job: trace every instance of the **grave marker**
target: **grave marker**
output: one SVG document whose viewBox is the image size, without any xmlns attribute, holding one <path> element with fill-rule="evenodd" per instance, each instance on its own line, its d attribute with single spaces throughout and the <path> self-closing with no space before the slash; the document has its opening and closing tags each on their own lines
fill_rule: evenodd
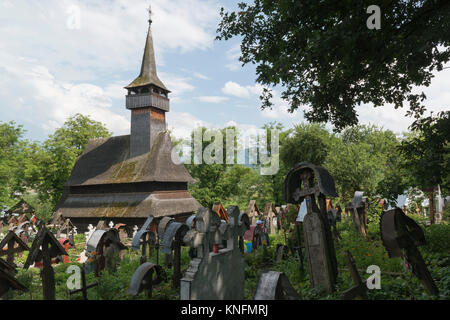
<svg viewBox="0 0 450 320">
<path fill-rule="evenodd" d="M 228 223 L 221 222 L 215 213 L 206 208 L 200 208 L 194 219 L 195 227 L 188 231 L 183 240 L 187 244 L 196 251 L 195 257 L 190 262 L 189 267 L 181 281 L 180 292 L 180 300 L 242 300 L 244 296 L 245 262 L 239 246 L 239 236 L 243 236 L 246 227 L 239 221 L 244 221 L 238 207 L 234 206 L 230 206 L 227 210 L 227 215 L 229 219 Z M 227 246 L 215 252 L 214 245 L 223 240 L 226 240 Z"/>
<path fill-rule="evenodd" d="M 55 286 L 54 271 L 51 264 L 51 259 L 60 255 L 67 255 L 67 253 L 52 233 L 44 226 L 42 226 L 34 240 L 24 267 L 26 269 L 37 260 L 38 257 L 42 256 L 43 266 L 41 273 L 43 288 L 43 294 L 44 300 L 55 300 Z"/>
<path fill-rule="evenodd" d="M 341 296 L 341 300 L 346 300 L 353 299 L 358 296 L 363 300 L 368 300 L 366 281 L 362 281 L 361 277 L 356 267 L 353 257 L 349 251 L 346 251 L 345 254 L 346 263 L 347 265 L 355 286 L 343 292 Z"/>
<path fill-rule="evenodd" d="M 134 296 L 145 290 L 149 299 L 152 298 L 152 289 L 154 285 L 161 283 L 164 278 L 164 273 L 161 266 L 146 262 L 142 264 L 137 268 L 132 277 L 129 287 L 128 293 Z"/>
<path fill-rule="evenodd" d="M 367 237 L 367 215 L 366 211 L 368 207 L 368 202 L 367 197 L 364 197 L 364 192 L 360 191 L 355 191 L 354 197 L 351 204 L 347 205 L 345 209 L 350 213 L 353 223 L 357 230 L 363 237 Z"/>
<path fill-rule="evenodd" d="M 28 289 L 15 278 L 15 265 L 1 259 L 0 260 L 0 300 L 8 300 L 8 293 L 11 289 L 15 290 L 28 291 Z"/>
<path fill-rule="evenodd" d="M 256 291 L 253 300 L 301 300 L 300 296 L 292 286 L 285 274 L 280 272 L 274 271 L 269 271 L 261 274 L 258 283 Z"/>
<path fill-rule="evenodd" d="M 311 287 L 316 288 L 320 287 L 329 293 L 334 292 L 338 270 L 335 251 L 330 228 L 326 213 L 326 196 L 337 197 L 333 178 L 325 168 L 308 163 L 299 163 L 288 172 L 283 185 L 284 198 L 287 203 L 300 203 L 304 200 L 306 200 L 307 213 L 304 218 L 303 227 Z"/>
<path fill-rule="evenodd" d="M 158 244 L 157 244 L 155 232 L 150 230 L 154 217 L 150 216 L 138 232 L 135 230 L 136 233 L 133 238 L 132 243 L 132 250 L 141 250 L 140 264 L 144 264 L 147 260 L 146 249 L 148 245 L 148 258 L 151 258 L 152 247 L 158 250 L 159 248 Z M 159 264 L 159 255 L 157 251 L 157 264 Z M 137 225 L 136 228 L 137 230 Z"/>
<path fill-rule="evenodd" d="M 6 261 L 11 264 L 14 264 L 14 254 L 16 253 L 20 253 L 29 249 L 28 245 L 13 231 L 9 231 L 8 233 L 3 239 L 0 243 L 0 256 L 4 256 L 5 255 L 7 256 Z"/>
<path fill-rule="evenodd" d="M 439 296 L 439 291 L 434 282 L 428 270 L 421 254 L 417 247 L 426 244 L 424 233 L 420 226 L 412 219 L 407 216 L 399 207 L 383 212 L 380 221 L 380 230 L 383 244 L 387 251 L 390 258 L 401 257 L 405 259 L 412 268 L 412 272 L 421 282 L 427 290 L 429 294 Z"/>
</svg>

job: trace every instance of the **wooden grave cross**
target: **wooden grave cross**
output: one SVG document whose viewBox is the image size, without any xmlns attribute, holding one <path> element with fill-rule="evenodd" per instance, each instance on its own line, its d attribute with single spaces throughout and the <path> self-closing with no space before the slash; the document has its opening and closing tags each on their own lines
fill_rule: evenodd
<svg viewBox="0 0 450 320">
<path fill-rule="evenodd" d="M 6 261 L 9 263 L 13 264 L 14 262 L 14 254 L 16 253 L 20 253 L 29 249 L 28 245 L 13 231 L 9 231 L 5 238 L 0 242 L 0 256 L 6 255 L 7 256 Z M 8 247 L 5 249 L 6 245 Z"/>
<path fill-rule="evenodd" d="M 356 298 L 354 297 L 359 297 L 363 300 L 368 300 L 367 292 L 367 288 L 366 281 L 362 281 L 361 277 L 356 267 L 353 257 L 349 251 L 345 251 L 345 256 L 347 265 L 355 286 L 343 292 L 341 296 L 341 300 L 348 300 Z"/>
<path fill-rule="evenodd" d="M 24 291 L 28 291 L 28 289 L 18 281 L 15 277 L 15 265 L 14 265 L 0 258 L 0 300 L 6 300 L 11 297 L 10 289 L 12 289 Z"/>
<path fill-rule="evenodd" d="M 44 300 L 56 300 L 55 291 L 55 284 L 54 271 L 51 264 L 51 259 L 61 255 L 61 256 L 68 255 L 57 239 L 55 237 L 45 226 L 42 226 L 33 242 L 27 259 L 23 268 L 27 269 L 37 260 L 39 256 L 42 256 L 43 267 L 41 271 L 41 275 L 43 287 L 43 296 Z"/>
</svg>

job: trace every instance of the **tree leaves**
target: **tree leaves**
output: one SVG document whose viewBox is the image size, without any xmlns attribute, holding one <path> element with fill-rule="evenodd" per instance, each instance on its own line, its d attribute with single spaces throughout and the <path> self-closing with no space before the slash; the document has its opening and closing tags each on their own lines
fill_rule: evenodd
<svg viewBox="0 0 450 320">
<path fill-rule="evenodd" d="M 423 93 L 412 93 L 413 86 L 430 85 L 434 70 L 441 70 L 444 63 L 450 60 L 450 3 L 444 0 L 428 1 L 419 0 L 407 1 L 391 1 L 381 3 L 382 25 L 380 30 L 369 30 L 365 24 L 369 15 L 365 11 L 372 2 L 359 0 L 328 2 L 309 0 L 296 1 L 286 0 L 275 1 L 255 0 L 253 4 L 240 3 L 238 12 L 227 12 L 222 8 L 220 13 L 222 18 L 217 30 L 217 40 L 227 40 L 235 36 L 242 36 L 240 62 L 256 64 L 257 82 L 267 87 L 281 84 L 284 90 L 280 96 L 289 100 L 291 112 L 297 109 L 303 104 L 310 105 L 312 109 L 304 114 L 307 120 L 317 122 L 331 122 L 338 131 L 349 125 L 355 125 L 358 121 L 355 109 L 356 105 L 372 103 L 375 107 L 389 103 L 397 108 L 402 107 L 406 101 L 409 105 L 408 114 L 419 118 L 425 111 Z M 271 97 L 266 94 L 261 97 L 263 108 L 271 108 Z"/>
</svg>

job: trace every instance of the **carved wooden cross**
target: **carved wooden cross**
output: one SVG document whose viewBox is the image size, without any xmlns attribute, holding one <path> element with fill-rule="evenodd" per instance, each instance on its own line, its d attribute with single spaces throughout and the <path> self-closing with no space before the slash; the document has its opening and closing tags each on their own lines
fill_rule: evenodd
<svg viewBox="0 0 450 320">
<path fill-rule="evenodd" d="M 67 255 L 67 253 L 52 233 L 44 226 L 42 226 L 33 242 L 30 252 L 24 266 L 25 270 L 26 269 L 37 260 L 39 256 L 42 256 L 43 266 L 41 273 L 43 288 L 43 296 L 44 300 L 56 300 L 55 291 L 55 286 L 54 271 L 51 264 L 51 259 L 60 255 Z"/>
<path fill-rule="evenodd" d="M 27 244 L 13 231 L 9 231 L 9 232 L 6 236 L 0 243 L 0 256 L 6 255 L 7 256 L 6 261 L 9 263 L 13 264 L 14 262 L 14 254 L 29 250 L 29 248 Z M 4 248 L 7 246 L 7 249 Z"/>
<path fill-rule="evenodd" d="M 355 286 L 343 292 L 341 296 L 341 300 L 346 300 L 353 299 L 358 296 L 363 300 L 368 300 L 366 281 L 362 281 L 361 277 L 357 269 L 353 258 L 350 252 L 346 250 L 345 255 L 347 265 Z"/>
</svg>

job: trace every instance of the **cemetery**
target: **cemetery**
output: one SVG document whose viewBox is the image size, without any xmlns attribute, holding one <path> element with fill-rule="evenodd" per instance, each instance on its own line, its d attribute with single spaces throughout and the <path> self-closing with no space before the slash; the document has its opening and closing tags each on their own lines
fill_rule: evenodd
<svg viewBox="0 0 450 320">
<path fill-rule="evenodd" d="M 16 191 L 0 193 L 0 205 L 4 205 L 0 222 L 0 300 L 293 300 L 296 304 L 300 300 L 450 300 L 450 187 L 448 183 L 448 139 L 444 141 L 445 153 L 424 172 L 421 158 L 412 169 L 411 158 L 400 151 L 403 141 L 390 131 L 370 126 L 354 126 L 336 134 L 315 123 L 297 125 L 280 133 L 279 170 L 271 175 L 259 174 L 262 164 L 251 166 L 218 163 L 184 164 L 174 150 L 179 140 L 169 131 L 166 115 L 171 109 L 171 92 L 157 72 L 153 36 L 153 22 L 150 14 L 140 72 L 137 78 L 125 87 L 124 106 L 131 118 L 129 134 L 118 136 L 89 134 L 82 145 L 58 165 L 45 165 L 35 159 L 39 154 L 29 150 L 22 166 L 27 169 L 18 175 L 17 181 L 26 181 Z M 53 173 L 36 177 L 42 168 L 60 168 L 70 163 L 54 187 L 44 181 Z M 70 120 L 81 123 L 90 120 L 80 115 Z M 10 163 L 0 157 L 0 173 Z M 9 129 L 1 132 L 0 140 L 9 133 Z M 59 145 L 51 150 L 68 149 Z M 90 130 L 100 125 L 91 122 Z M 431 131 L 424 128 L 424 137 Z"/>
</svg>

